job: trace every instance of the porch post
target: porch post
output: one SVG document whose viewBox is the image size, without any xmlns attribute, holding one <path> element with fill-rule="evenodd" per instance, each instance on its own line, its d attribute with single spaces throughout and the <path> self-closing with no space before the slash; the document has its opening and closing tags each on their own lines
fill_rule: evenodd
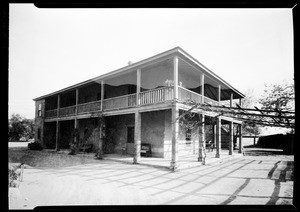
<svg viewBox="0 0 300 212">
<path fill-rule="evenodd" d="M 59 126 L 60 124 L 58 120 L 56 122 L 56 147 L 55 148 L 57 152 L 59 149 L 58 145 L 59 135 Z"/>
<path fill-rule="evenodd" d="M 139 105 L 140 103 L 140 97 L 139 92 L 140 94 L 141 79 L 141 70 L 139 69 L 137 69 L 137 83 L 136 98 L 136 105 Z"/>
<path fill-rule="evenodd" d="M 213 136 L 214 148 L 216 148 L 216 124 L 213 124 L 212 126 Z"/>
<path fill-rule="evenodd" d="M 173 64 L 174 68 L 173 72 L 174 78 L 174 97 L 177 101 L 178 97 L 178 58 L 176 55 L 173 59 Z"/>
<path fill-rule="evenodd" d="M 230 136 L 229 141 L 229 155 L 232 155 L 233 153 L 233 122 L 230 122 L 229 125 L 229 133 L 230 135 L 229 138 Z"/>
<path fill-rule="evenodd" d="M 240 97 L 239 102 L 239 104 L 242 108 L 242 99 Z"/>
<path fill-rule="evenodd" d="M 99 159 L 103 159 L 103 137 L 104 139 L 103 134 L 104 134 L 103 130 L 104 132 L 105 121 L 104 116 L 102 116 L 98 117 L 99 124 L 98 122 L 99 128 L 99 142 L 97 158 Z"/>
<path fill-rule="evenodd" d="M 220 105 L 221 97 L 221 86 L 219 83 L 218 88 L 218 102 Z"/>
<path fill-rule="evenodd" d="M 231 93 L 230 96 L 230 107 L 234 106 L 233 105 L 233 93 Z"/>
<path fill-rule="evenodd" d="M 58 150 L 58 146 L 59 132 L 59 120 L 58 122 L 59 116 L 60 102 L 60 96 L 58 93 L 57 106 L 57 113 L 56 128 L 56 146 L 55 148 L 57 152 Z"/>
<path fill-rule="evenodd" d="M 201 116 L 201 126 L 199 126 L 199 142 L 198 161 L 200 162 L 204 162 L 205 164 L 205 122 L 204 124 L 205 119 L 205 115 L 203 113 Z"/>
<path fill-rule="evenodd" d="M 77 131 L 78 125 L 78 121 L 77 117 L 78 113 L 78 102 L 79 90 L 77 87 L 76 92 L 76 103 L 75 112 L 74 127 L 74 131 Z M 74 140 L 74 142 L 77 146 L 77 136 L 75 134 Z"/>
<path fill-rule="evenodd" d="M 141 142 L 141 116 L 140 112 L 136 110 L 135 113 L 135 121 L 134 138 L 134 152 L 133 163 L 135 164 L 139 163 L 140 158 Z"/>
<path fill-rule="evenodd" d="M 239 127 L 239 148 L 238 153 L 242 153 L 242 124 L 240 124 Z"/>
<path fill-rule="evenodd" d="M 179 120 L 177 120 L 177 119 L 179 115 L 179 111 L 178 107 L 176 103 L 175 102 L 172 108 L 172 154 L 170 168 L 172 171 L 176 171 L 178 167 L 178 145 L 177 140 L 178 142 L 179 128 Z"/>
<path fill-rule="evenodd" d="M 103 107 L 104 93 L 105 92 L 104 89 L 104 80 L 102 80 L 101 83 L 101 101 L 100 110 L 103 111 Z"/>
<path fill-rule="evenodd" d="M 200 77 L 201 89 L 200 93 L 201 91 L 201 104 L 205 103 L 204 102 L 204 75 L 205 74 L 201 73 Z"/>
<path fill-rule="evenodd" d="M 218 158 L 220 158 L 221 144 L 221 119 L 219 118 L 217 118 L 216 131 L 216 153 L 215 157 Z"/>
</svg>

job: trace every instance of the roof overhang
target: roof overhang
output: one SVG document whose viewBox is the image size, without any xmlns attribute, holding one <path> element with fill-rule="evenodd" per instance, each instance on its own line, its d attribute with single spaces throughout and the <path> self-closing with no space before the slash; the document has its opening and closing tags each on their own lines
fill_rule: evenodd
<svg viewBox="0 0 300 212">
<path fill-rule="evenodd" d="M 186 52 L 181 48 L 180 47 L 176 47 L 174 48 L 169 50 L 161 53 L 140 61 L 110 72 L 82 82 L 65 88 L 36 98 L 32 100 L 36 101 L 64 92 L 83 86 L 96 81 L 100 81 L 110 77 L 115 76 L 121 73 L 135 69 L 141 68 L 145 66 L 150 63 L 154 62 L 163 58 L 169 58 L 174 55 L 181 56 L 185 57 L 186 58 L 198 66 L 207 73 L 204 73 L 212 77 L 218 81 L 219 81 L 219 83 L 224 85 L 231 89 L 238 94 L 242 99 L 246 96 L 240 92 L 228 83 L 222 79 L 217 75 L 211 71 L 197 60 Z"/>
</svg>

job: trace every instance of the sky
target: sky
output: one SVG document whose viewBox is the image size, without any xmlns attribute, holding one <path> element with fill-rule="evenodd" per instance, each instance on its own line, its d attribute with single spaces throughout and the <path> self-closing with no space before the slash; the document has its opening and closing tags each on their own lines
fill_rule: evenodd
<svg viewBox="0 0 300 212">
<path fill-rule="evenodd" d="M 126 66 L 129 61 L 136 62 L 179 46 L 227 82 L 244 94 L 249 92 L 258 98 L 263 94 L 264 84 L 285 83 L 293 83 L 294 74 L 292 9 L 202 9 L 198 8 L 178 9 L 144 9 L 140 8 L 134 9 L 99 9 L 95 8 L 87 9 L 44 9 L 37 8 L 32 4 L 10 4 L 9 13 L 9 116 L 13 113 L 18 113 L 27 118 L 34 118 L 35 107 L 33 99 Z"/>
</svg>

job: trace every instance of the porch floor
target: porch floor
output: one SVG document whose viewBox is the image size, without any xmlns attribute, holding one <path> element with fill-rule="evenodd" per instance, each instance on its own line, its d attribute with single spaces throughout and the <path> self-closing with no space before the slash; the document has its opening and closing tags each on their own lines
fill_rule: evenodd
<svg viewBox="0 0 300 212">
<path fill-rule="evenodd" d="M 227 150 L 223 150 L 220 154 L 220 158 L 216 158 L 215 155 L 215 151 L 206 153 L 206 165 L 212 165 L 226 161 L 232 160 L 238 157 L 242 157 L 244 155 L 239 153 L 238 154 L 238 150 L 233 150 L 233 155 L 229 155 Z M 166 158 L 146 157 L 141 157 L 139 163 L 140 165 L 144 165 L 153 167 L 160 168 L 170 169 L 170 166 L 171 158 Z M 196 154 L 192 154 L 194 155 L 189 155 L 179 156 L 178 159 L 178 169 L 183 169 L 191 167 L 200 166 L 202 165 L 202 162 L 198 162 L 197 159 L 198 155 Z M 129 155 L 111 154 L 105 154 L 103 159 L 108 160 L 115 161 L 129 164 L 133 164 L 133 156 Z"/>
</svg>

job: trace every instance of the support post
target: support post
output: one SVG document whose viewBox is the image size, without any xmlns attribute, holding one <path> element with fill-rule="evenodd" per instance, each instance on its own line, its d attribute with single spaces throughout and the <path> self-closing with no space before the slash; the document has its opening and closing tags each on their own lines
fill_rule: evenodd
<svg viewBox="0 0 300 212">
<path fill-rule="evenodd" d="M 234 106 L 233 105 L 233 93 L 231 93 L 230 96 L 230 107 Z"/>
<path fill-rule="evenodd" d="M 104 80 L 102 80 L 101 83 L 101 101 L 100 110 L 103 111 L 103 106 L 104 100 L 103 102 L 104 98 L 104 91 L 105 93 L 104 86 Z"/>
<path fill-rule="evenodd" d="M 238 153 L 242 153 L 242 126 L 240 123 L 239 128 L 239 148 Z"/>
<path fill-rule="evenodd" d="M 216 149 L 216 124 L 213 124 L 212 128 L 213 134 L 214 149 L 215 147 Z"/>
<path fill-rule="evenodd" d="M 217 118 L 216 131 L 216 153 L 215 157 L 218 158 L 220 158 L 221 144 L 221 119 L 219 118 Z"/>
<path fill-rule="evenodd" d="M 141 156 L 140 157 L 141 143 L 141 113 L 139 111 L 135 111 L 135 121 L 134 138 L 134 153 L 133 162 L 134 164 L 138 164 Z"/>
<path fill-rule="evenodd" d="M 141 70 L 139 69 L 137 69 L 137 85 L 136 90 L 137 88 L 136 93 L 136 105 L 140 105 L 140 94 L 139 96 L 140 92 L 141 80 Z"/>
<path fill-rule="evenodd" d="M 239 102 L 239 104 L 242 108 L 242 99 L 240 97 Z"/>
<path fill-rule="evenodd" d="M 57 106 L 57 113 L 56 128 L 56 146 L 55 148 L 57 152 L 59 149 L 58 145 L 59 135 L 59 120 L 58 122 L 59 117 L 60 103 L 60 96 L 58 93 Z"/>
<path fill-rule="evenodd" d="M 201 94 L 201 104 L 204 104 L 204 85 L 205 87 L 204 82 L 204 75 L 205 74 L 201 73 L 200 78 L 201 88 L 201 92 L 200 90 Z"/>
<path fill-rule="evenodd" d="M 175 102 L 172 108 L 172 154 L 170 168 L 172 171 L 176 171 L 178 167 L 178 145 L 177 140 L 178 142 L 179 128 L 179 120 L 177 120 L 177 118 L 179 115 L 179 111 L 178 107 L 176 103 Z"/>
<path fill-rule="evenodd" d="M 221 86 L 219 83 L 218 88 L 218 102 L 220 105 L 221 97 Z"/>
<path fill-rule="evenodd" d="M 98 119 L 99 123 L 98 122 L 99 130 L 99 143 L 97 157 L 99 159 L 103 159 L 103 152 L 104 132 L 105 124 L 105 120 L 103 116 L 98 117 L 99 121 Z"/>
<path fill-rule="evenodd" d="M 173 66 L 174 70 L 173 68 L 174 82 L 174 97 L 177 101 L 178 97 L 178 58 L 176 55 L 173 59 L 173 64 L 174 68 Z"/>
<path fill-rule="evenodd" d="M 205 145 L 206 147 L 205 140 L 205 116 L 203 113 L 201 116 L 201 126 L 199 126 L 199 145 L 198 149 L 199 147 L 198 156 L 198 161 L 203 163 L 204 165 L 205 163 Z"/>
<path fill-rule="evenodd" d="M 78 135 L 77 137 L 78 130 L 77 127 L 78 129 L 78 121 L 77 117 L 78 113 L 78 102 L 79 90 L 77 87 L 76 92 L 76 103 L 75 112 L 74 127 L 75 136 L 74 137 L 74 142 L 77 147 L 78 147 L 78 137 L 77 139 Z"/>
<path fill-rule="evenodd" d="M 229 138 L 230 136 L 229 141 L 229 155 L 232 155 L 233 153 L 233 122 L 230 122 L 229 125 L 229 136 L 230 134 Z"/>
<path fill-rule="evenodd" d="M 60 124 L 58 120 L 56 122 L 56 147 L 55 148 L 57 152 L 59 149 L 58 145 L 59 135 L 59 124 Z"/>
</svg>

